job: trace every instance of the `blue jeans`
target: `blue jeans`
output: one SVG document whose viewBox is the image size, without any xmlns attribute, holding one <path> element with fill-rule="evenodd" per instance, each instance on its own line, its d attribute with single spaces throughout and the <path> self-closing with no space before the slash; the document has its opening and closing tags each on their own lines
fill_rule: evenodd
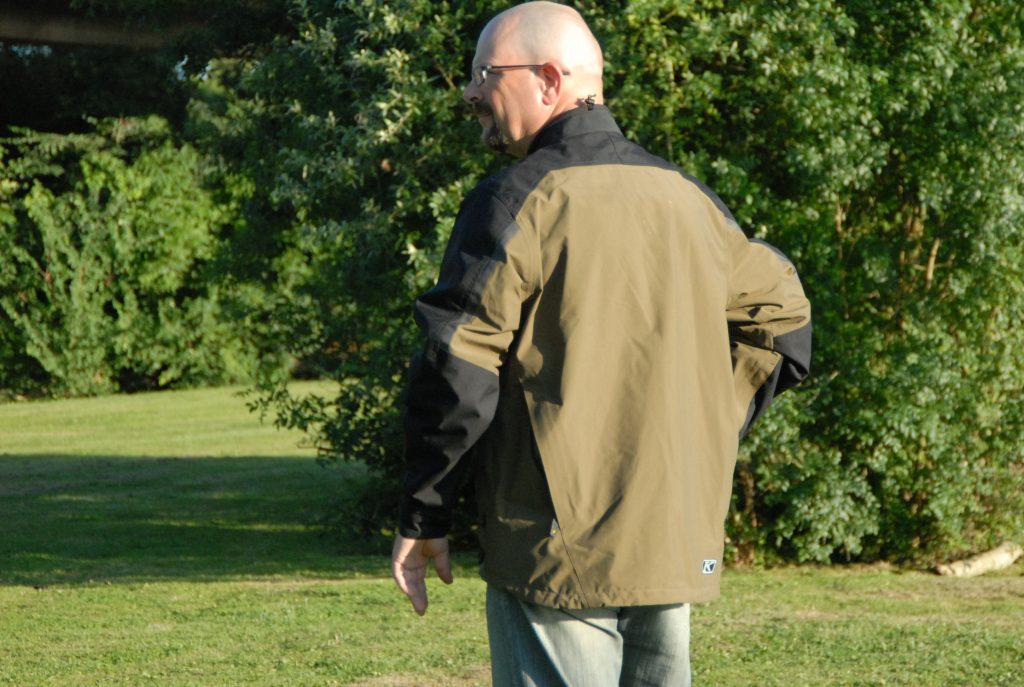
<svg viewBox="0 0 1024 687">
<path fill-rule="evenodd" d="M 576 610 L 550 608 L 527 603 L 504 591 L 487 586 L 487 618 L 491 657 L 493 687 L 690 687 L 689 636 L 689 604 L 603 608 Z"/>
</svg>

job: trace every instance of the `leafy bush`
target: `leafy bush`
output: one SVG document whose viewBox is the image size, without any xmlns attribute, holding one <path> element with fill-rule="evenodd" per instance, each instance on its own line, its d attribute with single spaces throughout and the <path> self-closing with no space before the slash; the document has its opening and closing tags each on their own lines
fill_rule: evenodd
<svg viewBox="0 0 1024 687">
<path fill-rule="evenodd" d="M 219 312 L 217 283 L 202 269 L 215 251 L 225 211 L 200 184 L 200 155 L 190 146 L 174 146 L 166 122 L 153 117 L 145 120 L 112 120 L 101 123 L 95 133 L 63 136 L 25 132 L 9 142 L 10 150 L 0 166 L 5 213 L 0 214 L 0 249 L 7 258 L 0 274 L 0 318 L 11 342 L 1 352 L 4 369 L 13 376 L 3 381 L 6 388 L 31 387 L 33 381 L 59 393 L 86 394 L 248 378 L 254 365 L 254 353 Z M 32 375 L 19 375 L 15 361 L 32 368 Z"/>
<path fill-rule="evenodd" d="M 293 12 L 300 35 L 296 40 L 282 40 L 264 59 L 252 64 L 217 62 L 190 108 L 190 135 L 218 153 L 226 191 L 237 196 L 246 211 L 227 252 L 230 271 L 241 286 L 264 295 L 248 304 L 251 316 L 265 324 L 266 350 L 286 345 L 300 361 L 301 373 L 338 379 L 337 398 L 292 399 L 281 375 L 265 374 L 256 406 L 276 410 L 280 423 L 309 431 L 325 460 L 360 460 L 373 469 L 363 504 L 349 517 L 334 518 L 366 533 L 390 526 L 402 467 L 397 395 L 417 336 L 410 317 L 412 298 L 430 286 L 460 200 L 486 167 L 501 164 L 480 150 L 476 128 L 467 119 L 465 105 L 453 95 L 469 66 L 470 38 L 464 24 L 497 11 L 497 2 L 478 6 L 425 2 L 390 3 L 376 2 L 296 2 Z M 450 59 L 453 44 L 462 58 Z"/>
</svg>

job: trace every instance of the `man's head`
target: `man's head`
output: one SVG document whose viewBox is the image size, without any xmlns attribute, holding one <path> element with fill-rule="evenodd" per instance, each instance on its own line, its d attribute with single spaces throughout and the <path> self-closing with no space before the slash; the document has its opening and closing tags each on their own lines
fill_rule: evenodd
<svg viewBox="0 0 1024 687">
<path fill-rule="evenodd" d="M 463 93 L 463 98 L 473 106 L 483 128 L 482 140 L 490 147 L 520 157 L 525 156 L 537 132 L 553 118 L 568 110 L 582 105 L 588 96 L 594 96 L 593 102 L 603 102 L 602 83 L 603 58 L 600 47 L 581 16 L 572 8 L 550 2 L 527 2 L 500 13 L 487 24 L 479 38 L 473 64 L 473 74 Z"/>
</svg>

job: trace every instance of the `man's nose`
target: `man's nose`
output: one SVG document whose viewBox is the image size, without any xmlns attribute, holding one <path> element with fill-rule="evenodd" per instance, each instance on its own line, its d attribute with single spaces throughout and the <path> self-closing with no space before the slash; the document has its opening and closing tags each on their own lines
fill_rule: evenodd
<svg viewBox="0 0 1024 687">
<path fill-rule="evenodd" d="M 462 93 L 462 97 L 467 103 L 472 104 L 476 101 L 480 100 L 481 96 L 480 90 L 473 79 L 471 78 L 465 87 Z"/>
</svg>

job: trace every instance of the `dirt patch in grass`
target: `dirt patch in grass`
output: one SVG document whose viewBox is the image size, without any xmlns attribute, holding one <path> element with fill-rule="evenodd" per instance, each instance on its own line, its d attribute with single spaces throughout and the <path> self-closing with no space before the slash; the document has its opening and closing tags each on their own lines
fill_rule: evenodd
<svg viewBox="0 0 1024 687">
<path fill-rule="evenodd" d="M 456 676 L 451 676 L 435 679 L 426 678 L 422 675 L 410 674 L 389 675 L 372 678 L 351 683 L 351 687 L 491 687 L 490 666 L 482 665 L 473 667 L 468 671 Z"/>
</svg>

